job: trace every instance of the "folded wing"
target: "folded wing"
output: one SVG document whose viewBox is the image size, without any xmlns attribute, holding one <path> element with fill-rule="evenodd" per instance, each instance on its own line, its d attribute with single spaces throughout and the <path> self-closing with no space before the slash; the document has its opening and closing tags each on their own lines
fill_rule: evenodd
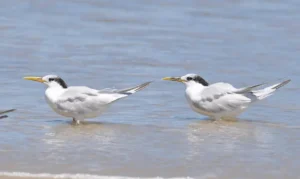
<svg viewBox="0 0 300 179">
<path fill-rule="evenodd" d="M 210 113 L 219 113 L 237 110 L 247 106 L 251 101 L 252 100 L 248 98 L 242 94 L 239 93 L 242 91 L 235 88 L 231 85 L 227 83 L 216 83 L 207 87 L 200 93 L 201 99 L 198 103 L 199 104 L 193 104 L 198 106 L 197 107 Z"/>
<path fill-rule="evenodd" d="M 132 88 L 130 88 L 123 90 L 109 89 L 97 90 L 90 88 L 82 86 L 73 87 L 69 87 L 66 92 L 63 93 L 60 97 L 56 104 L 59 109 L 69 113 L 71 112 L 80 114 L 84 113 L 88 113 L 92 112 L 97 111 L 101 108 L 104 108 L 109 104 L 117 100 L 132 94 L 143 89 L 151 83 L 152 82 L 148 82 L 143 84 L 142 84 Z"/>
</svg>

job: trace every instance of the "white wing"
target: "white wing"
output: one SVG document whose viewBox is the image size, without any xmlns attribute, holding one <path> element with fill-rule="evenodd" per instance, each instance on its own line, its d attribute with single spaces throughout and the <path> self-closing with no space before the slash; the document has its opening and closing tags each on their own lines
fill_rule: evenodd
<svg viewBox="0 0 300 179">
<path fill-rule="evenodd" d="M 242 94 L 237 93 L 239 92 L 246 89 L 247 88 L 238 89 L 234 88 L 231 84 L 225 83 L 216 83 L 207 87 L 203 90 L 201 92 L 199 95 L 201 100 L 197 100 L 193 101 L 193 104 L 201 110 L 209 113 L 213 113 L 215 114 L 220 113 L 224 113 L 229 112 L 240 109 L 244 107 L 252 101 L 248 98 Z"/>
<path fill-rule="evenodd" d="M 65 100 L 69 99 L 74 100 L 78 99 L 80 101 L 85 101 L 82 99 L 80 98 L 95 100 L 104 103 L 104 104 L 109 103 L 115 100 L 120 97 L 125 96 L 116 92 L 118 91 L 114 90 L 98 90 L 83 86 L 77 86 L 75 87 L 69 87 L 66 92 L 61 95 L 60 97 L 64 98 Z"/>
<path fill-rule="evenodd" d="M 109 104 L 119 99 L 135 93 L 143 89 L 152 82 L 147 82 L 132 88 L 129 88 L 124 90 L 108 89 L 98 90 L 86 87 L 85 86 L 69 87 L 67 89 L 63 94 L 59 96 L 59 100 L 56 103 L 58 109 L 68 113 L 78 113 L 76 114 L 92 113 L 96 111 L 100 111 L 106 108 L 108 104 Z"/>
<path fill-rule="evenodd" d="M 63 94 L 59 96 L 59 100 L 57 101 L 56 102 L 58 109 L 63 110 L 64 112 L 80 114 L 91 113 L 101 110 L 101 108 L 105 108 L 108 104 L 116 100 L 117 99 L 126 96 L 123 94 L 116 93 L 109 91 L 105 92 L 97 90 L 82 86 L 77 86 L 79 87 L 69 87 Z"/>
<path fill-rule="evenodd" d="M 215 95 L 221 95 L 232 92 L 238 90 L 231 85 L 232 84 L 226 83 L 215 83 L 213 84 L 212 84 L 207 87 L 201 92 L 201 96 L 205 98 L 209 98 L 214 96 Z"/>
</svg>

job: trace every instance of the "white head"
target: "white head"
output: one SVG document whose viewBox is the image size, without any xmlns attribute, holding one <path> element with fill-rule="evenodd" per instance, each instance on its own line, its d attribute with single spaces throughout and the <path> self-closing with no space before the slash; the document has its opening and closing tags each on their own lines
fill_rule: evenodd
<svg viewBox="0 0 300 179">
<path fill-rule="evenodd" d="M 185 75 L 181 77 L 167 77 L 163 78 L 163 80 L 167 80 L 172 81 L 181 82 L 185 84 L 187 85 L 185 86 L 198 85 L 207 86 L 209 85 L 208 82 L 203 79 L 203 78 L 196 74 L 188 74 L 186 75 Z"/>
<path fill-rule="evenodd" d="M 55 87 L 66 88 L 68 87 L 64 81 L 65 80 L 62 80 L 59 76 L 55 75 L 47 75 L 43 77 L 31 77 L 33 76 L 28 77 L 24 77 L 24 79 L 29 80 L 35 81 L 43 83 L 49 87 Z"/>
</svg>

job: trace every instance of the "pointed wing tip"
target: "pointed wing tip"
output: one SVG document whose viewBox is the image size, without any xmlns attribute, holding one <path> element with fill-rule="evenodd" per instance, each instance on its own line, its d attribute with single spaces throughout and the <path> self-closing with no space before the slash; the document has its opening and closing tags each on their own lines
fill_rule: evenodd
<svg viewBox="0 0 300 179">
<path fill-rule="evenodd" d="M 0 116 L 0 120 L 1 119 L 9 117 L 6 115 L 2 115 L 4 116 Z"/>
<path fill-rule="evenodd" d="M 117 92 L 123 94 L 130 95 L 142 90 L 147 87 L 147 86 L 153 82 L 154 81 L 148 81 L 150 82 L 146 82 L 142 84 L 135 87 L 119 91 Z"/>
<path fill-rule="evenodd" d="M 290 79 L 289 79 L 284 82 L 288 83 L 292 80 Z"/>
<path fill-rule="evenodd" d="M 147 82 L 146 82 L 140 85 L 136 88 L 136 92 L 141 90 L 145 88 L 153 82 L 154 81 L 149 81 Z"/>
<path fill-rule="evenodd" d="M 151 84 L 152 83 L 154 82 L 152 81 L 147 81 L 149 82 L 145 82 L 144 85 L 146 85 L 146 86 Z"/>
<path fill-rule="evenodd" d="M 291 80 L 292 79 L 287 79 L 289 80 L 286 80 L 279 84 L 272 88 L 274 89 L 278 89 L 289 83 Z"/>
<path fill-rule="evenodd" d="M 17 109 L 9 109 L 11 110 L 0 111 L 0 114 L 2 114 L 15 111 Z"/>
</svg>

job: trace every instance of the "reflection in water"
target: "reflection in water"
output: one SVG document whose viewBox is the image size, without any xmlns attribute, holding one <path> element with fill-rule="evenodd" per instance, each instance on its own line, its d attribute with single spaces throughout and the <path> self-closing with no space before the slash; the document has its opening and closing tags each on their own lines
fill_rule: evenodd
<svg viewBox="0 0 300 179">
<path fill-rule="evenodd" d="M 236 122 L 221 121 L 217 121 L 205 120 L 207 121 L 202 121 L 189 125 L 187 132 L 187 138 L 189 143 L 190 149 L 190 158 L 197 157 L 197 155 L 205 153 L 205 151 L 213 152 L 217 152 L 221 149 L 223 153 L 224 152 L 232 153 L 238 146 L 238 142 L 243 139 L 247 135 L 251 135 L 245 131 L 241 128 L 238 127 Z"/>
<path fill-rule="evenodd" d="M 126 127 L 126 125 L 119 124 L 107 123 L 92 121 L 85 121 L 80 125 L 75 125 L 70 122 L 64 123 L 54 127 L 47 133 L 45 133 L 45 137 L 43 140 L 46 144 L 50 145 L 53 150 L 64 147 L 68 148 L 72 148 L 72 143 L 76 142 L 87 141 L 88 145 L 99 144 L 96 146 L 90 146 L 96 149 L 99 145 L 99 149 L 103 149 L 103 147 L 107 146 L 113 143 L 113 141 L 116 137 L 118 128 Z M 78 148 L 78 146 L 75 147 Z"/>
<path fill-rule="evenodd" d="M 274 165 L 278 164 L 278 158 L 274 157 L 284 151 L 283 147 L 286 142 L 283 137 L 274 139 L 278 134 L 278 126 L 272 126 L 268 123 L 241 121 L 232 122 L 224 121 L 200 121 L 189 125 L 187 129 L 188 151 L 186 159 L 195 162 L 195 159 L 202 161 L 204 167 L 214 167 L 216 172 L 221 176 L 227 176 L 231 178 L 236 175 L 239 176 L 243 173 L 248 173 L 248 167 L 257 172 L 257 177 L 268 176 L 275 174 L 279 175 L 283 175 L 283 173 L 278 171 Z M 290 130 L 286 128 L 280 128 L 284 130 Z M 231 169 L 235 169 L 235 172 L 228 172 L 233 170 Z M 262 170 L 263 168 L 267 170 Z"/>
<path fill-rule="evenodd" d="M 200 121 L 189 125 L 187 129 L 187 137 L 189 144 L 189 158 L 193 158 L 199 155 L 205 155 L 205 152 L 210 153 L 212 152 L 233 154 L 242 150 L 245 146 L 250 145 L 256 146 L 258 150 L 267 148 L 271 149 L 273 142 L 273 130 L 277 130 L 264 125 L 258 126 L 253 122 L 241 121 L 214 121 L 206 120 L 204 121 Z"/>
</svg>

